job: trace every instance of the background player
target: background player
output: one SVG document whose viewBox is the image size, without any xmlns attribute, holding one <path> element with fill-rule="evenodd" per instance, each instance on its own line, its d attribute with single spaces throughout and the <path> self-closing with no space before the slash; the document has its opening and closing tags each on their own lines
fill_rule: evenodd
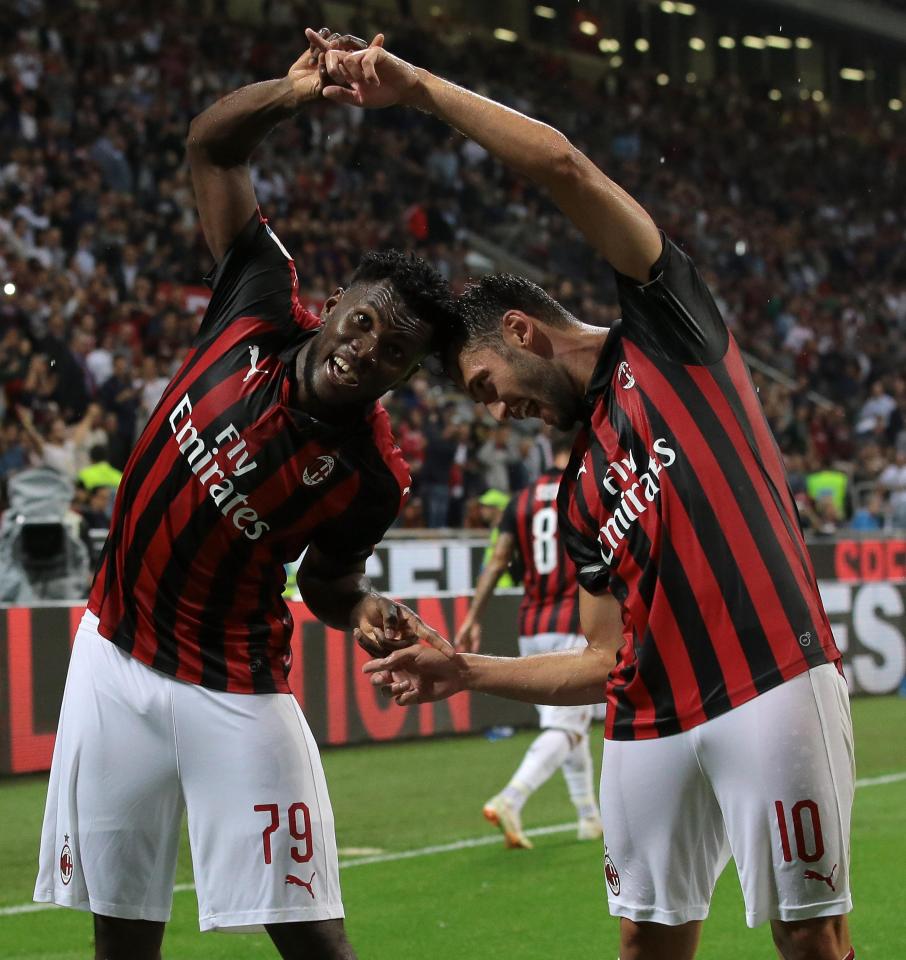
<svg viewBox="0 0 906 960">
<path fill-rule="evenodd" d="M 170 382 L 129 460 L 117 494 L 111 529 L 72 654 L 50 778 L 35 898 L 94 912 L 97 958 L 138 960 L 158 957 L 170 909 L 182 810 L 186 807 L 202 930 L 265 927 L 283 957 L 351 958 L 343 927 L 333 816 L 317 748 L 287 681 L 291 616 L 282 598 L 283 564 L 308 548 L 298 576 L 302 595 L 318 617 L 338 628 L 356 627 L 372 650 L 399 638 L 429 634 L 413 614 L 371 591 L 364 562 L 402 507 L 411 481 L 377 398 L 409 373 L 444 335 L 451 317 L 445 284 L 428 264 L 395 253 L 367 256 L 349 283 L 326 301 L 321 323 L 298 302 L 296 265 L 258 210 L 247 161 L 269 129 L 321 94 L 317 62 L 306 52 L 282 79 L 241 88 L 197 117 L 189 129 L 188 152 L 203 232 L 218 265 L 211 278 L 213 296 L 187 360 Z"/>
<path fill-rule="evenodd" d="M 519 612 L 519 650 L 521 656 L 583 647 L 587 641 L 580 633 L 576 569 L 566 554 L 558 534 L 556 500 L 562 474 L 569 460 L 573 440 L 563 435 L 553 441 L 554 467 L 511 499 L 503 513 L 493 554 L 477 582 L 473 602 L 457 633 L 454 645 L 458 651 L 478 653 L 481 640 L 481 617 L 503 573 L 514 567 L 522 573 L 524 593 Z M 601 824 L 592 784 L 592 761 L 588 738 L 593 709 L 589 705 L 555 706 L 538 706 L 541 734 L 536 738 L 504 789 L 485 803 L 482 814 L 503 832 L 507 848 L 533 848 L 522 827 L 521 811 L 528 798 L 560 768 L 563 772 L 569 794 L 578 814 L 577 838 L 594 839 L 601 837 Z"/>
<path fill-rule="evenodd" d="M 849 945 L 849 829 L 854 780 L 851 722 L 840 660 L 820 598 L 780 456 L 740 353 L 691 259 L 660 233 L 645 210 L 557 131 L 375 49 L 357 53 L 327 52 L 329 74 L 353 88 L 328 87 L 324 95 L 359 106 L 411 105 L 432 113 L 541 186 L 614 268 L 623 319 L 609 331 L 583 324 L 535 285 L 518 277 L 490 277 L 465 296 L 468 337 L 457 357 L 458 375 L 467 391 L 498 418 L 536 416 L 562 427 L 584 423 L 559 497 L 560 528 L 578 571 L 587 648 L 515 660 L 464 654 L 449 662 L 420 647 L 398 652 L 368 667 L 404 703 L 446 696 L 464 686 L 533 702 L 590 703 L 606 679 L 608 703 L 602 805 L 606 842 L 605 873 L 611 910 L 621 917 L 621 960 L 693 957 L 717 876 L 733 853 L 742 884 L 750 926 L 770 920 L 776 945 L 786 960 L 839 960 L 855 956 Z"/>
</svg>

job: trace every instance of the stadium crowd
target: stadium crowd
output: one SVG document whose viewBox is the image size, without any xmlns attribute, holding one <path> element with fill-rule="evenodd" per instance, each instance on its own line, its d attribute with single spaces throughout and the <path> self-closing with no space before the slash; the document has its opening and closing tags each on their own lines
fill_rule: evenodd
<svg viewBox="0 0 906 960">
<path fill-rule="evenodd" d="M 783 382 L 755 373 L 808 529 L 830 535 L 846 525 L 867 530 L 906 526 L 906 139 L 900 115 L 784 97 L 780 102 L 727 76 L 714 84 L 656 83 L 653 73 L 612 70 L 595 84 L 574 74 L 565 56 L 475 35 L 462 23 L 375 22 L 361 5 L 342 26 L 362 36 L 385 28 L 391 49 L 559 126 L 650 209 L 663 228 L 698 260 L 732 330 L 748 352 L 785 375 Z M 81 480 L 75 506 L 94 524 L 103 523 L 117 477 L 139 431 L 189 347 L 206 296 L 200 278 L 211 264 L 197 222 L 183 148 L 189 119 L 224 92 L 281 73 L 298 56 L 303 26 L 323 22 L 319 4 L 269 0 L 256 28 L 226 19 L 220 2 L 205 16 L 197 5 L 18 1 L 0 13 L 0 491 L 15 472 L 42 462 Z M 470 240 L 474 234 L 523 259 L 543 275 L 548 289 L 583 320 L 607 325 L 619 316 L 612 275 L 532 186 L 515 180 L 476 146 L 414 111 L 359 112 L 324 103 L 280 128 L 255 156 L 258 201 L 297 262 L 304 299 L 315 311 L 370 247 L 414 248 L 433 262 L 457 289 L 490 265 Z M 488 488 L 510 493 L 533 479 L 551 460 L 547 428 L 493 424 L 438 378 L 421 371 L 388 402 L 417 484 L 403 526 L 482 525 L 477 499 Z"/>
</svg>

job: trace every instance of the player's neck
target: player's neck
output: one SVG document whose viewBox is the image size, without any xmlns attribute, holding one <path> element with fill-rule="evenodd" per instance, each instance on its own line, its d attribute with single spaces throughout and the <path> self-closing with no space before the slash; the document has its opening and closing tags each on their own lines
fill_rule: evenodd
<svg viewBox="0 0 906 960">
<path fill-rule="evenodd" d="M 584 397 L 591 381 L 609 332 L 609 328 L 603 328 L 583 323 L 576 323 L 563 330 L 553 328 L 550 333 L 554 356 L 565 371 L 573 385 L 576 395 L 580 399 Z"/>
</svg>

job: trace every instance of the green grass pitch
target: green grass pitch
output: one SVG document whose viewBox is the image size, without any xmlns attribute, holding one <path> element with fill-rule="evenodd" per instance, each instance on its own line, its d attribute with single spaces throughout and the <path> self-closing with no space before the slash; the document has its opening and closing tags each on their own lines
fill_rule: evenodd
<svg viewBox="0 0 906 960">
<path fill-rule="evenodd" d="M 617 922 L 607 915 L 599 844 L 577 842 L 569 829 L 535 836 L 535 851 L 504 851 L 479 814 L 482 803 L 507 780 L 533 735 L 529 731 L 496 743 L 472 738 L 326 751 L 324 759 L 336 814 L 339 848 L 378 848 L 386 853 L 410 852 L 408 859 L 364 863 L 358 853 L 341 854 L 343 886 L 350 936 L 362 960 L 438 960 L 468 958 L 615 960 L 618 952 Z M 30 901 L 46 781 L 44 776 L 0 782 L 0 955 L 7 960 L 71 960 L 91 956 L 90 918 L 85 914 L 57 909 L 23 913 L 17 909 Z M 906 778 L 866 784 L 857 790 L 852 841 L 855 909 L 850 921 L 859 960 L 906 957 Z M 906 700 L 891 697 L 853 701 L 859 781 L 906 773 Z M 747 931 L 738 884 L 732 862 L 719 882 L 699 953 L 700 960 L 753 960 L 775 956 L 767 927 Z M 199 934 L 196 899 L 190 889 L 177 892 L 163 951 L 165 959 L 276 957 L 266 935 Z M 563 825 L 573 816 L 559 773 L 529 802 L 524 815 L 526 828 Z M 490 838 L 490 843 L 430 853 L 423 849 L 476 838 Z M 184 838 L 177 883 L 191 884 L 191 864 Z"/>
</svg>

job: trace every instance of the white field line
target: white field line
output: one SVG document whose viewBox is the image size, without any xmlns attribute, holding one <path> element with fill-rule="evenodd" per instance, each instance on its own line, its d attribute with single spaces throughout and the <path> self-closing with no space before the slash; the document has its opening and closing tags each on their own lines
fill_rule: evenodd
<svg viewBox="0 0 906 960">
<path fill-rule="evenodd" d="M 398 861 L 460 851 L 461 850 L 498 844 L 501 842 L 499 832 L 443 844 L 341 860 L 339 865 L 341 869 Z M 43 903 L 29 903 L 0 908 L 0 917 L 32 913 L 57 908 L 55 904 Z M 906 781 L 906 770 L 896 773 L 870 778 L 857 779 L 855 785 L 858 788 L 877 786 Z M 524 832 L 530 836 L 541 836 L 567 832 L 575 830 L 576 824 L 572 822 L 528 829 Z M 194 884 L 176 884 L 173 893 L 180 893 L 194 890 Z"/>
</svg>

